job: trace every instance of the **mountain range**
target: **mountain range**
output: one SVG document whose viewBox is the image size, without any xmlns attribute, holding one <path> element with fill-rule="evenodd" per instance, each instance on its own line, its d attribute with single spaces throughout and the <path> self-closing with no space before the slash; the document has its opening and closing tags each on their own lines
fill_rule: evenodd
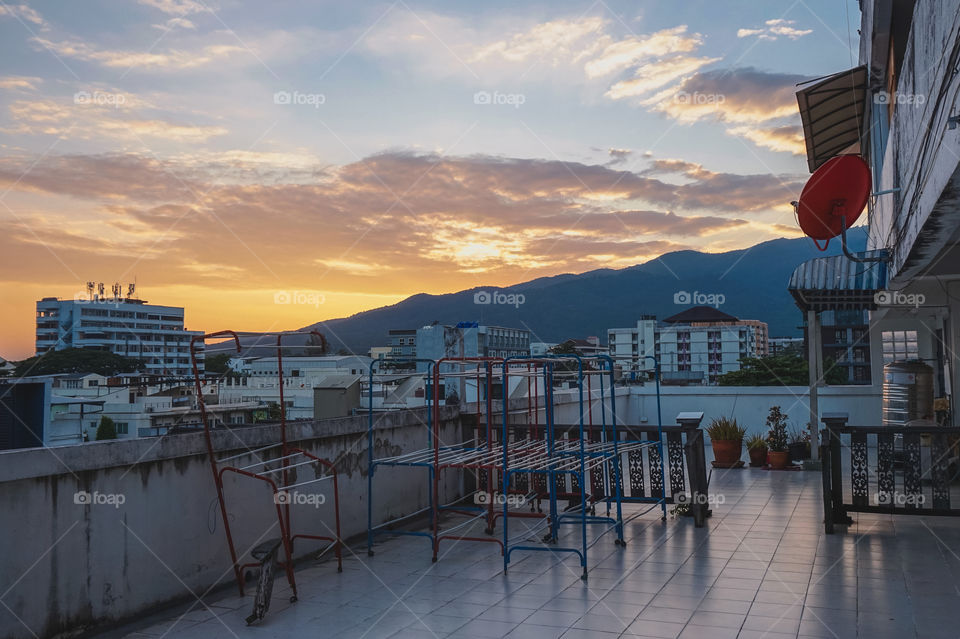
<svg viewBox="0 0 960 639">
<path fill-rule="evenodd" d="M 741 319 L 757 319 L 768 323 L 771 337 L 800 336 L 802 317 L 786 288 L 790 276 L 799 263 L 815 257 L 841 254 L 838 240 L 826 252 L 819 252 L 808 238 L 768 240 L 748 248 L 720 253 L 705 253 L 689 250 L 668 253 L 647 262 L 622 269 L 603 269 L 539 278 L 504 288 L 480 287 L 442 295 L 417 294 L 392 305 L 361 312 L 349 317 L 321 321 L 303 328 L 322 331 L 335 351 L 344 350 L 364 355 L 371 346 L 387 345 L 389 329 L 413 329 L 434 323 L 451 324 L 462 322 L 530 329 L 533 341 L 560 342 L 566 339 L 596 335 L 606 344 L 606 329 L 633 326 L 641 315 L 653 315 L 662 320 L 694 305 L 712 305 Z M 864 250 L 867 229 L 861 226 L 848 232 L 851 250 Z"/>
</svg>

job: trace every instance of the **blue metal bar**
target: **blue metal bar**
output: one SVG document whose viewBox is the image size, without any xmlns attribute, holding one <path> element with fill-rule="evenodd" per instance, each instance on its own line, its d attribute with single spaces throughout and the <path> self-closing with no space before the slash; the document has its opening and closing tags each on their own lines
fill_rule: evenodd
<svg viewBox="0 0 960 639">
<path fill-rule="evenodd" d="M 655 356 L 647 355 L 643 357 L 653 360 L 655 366 L 654 371 L 656 390 L 658 425 L 658 437 L 657 441 L 661 470 L 661 475 L 663 479 L 661 485 L 661 500 L 662 520 L 667 520 L 666 497 L 666 487 L 668 479 L 665 466 L 665 459 L 663 447 L 663 439 L 660 384 L 660 362 Z"/>
<path fill-rule="evenodd" d="M 429 463 L 378 462 L 374 461 L 374 424 L 373 391 L 375 370 L 377 365 L 388 361 L 392 363 L 412 363 L 423 362 L 428 363 L 425 379 L 425 404 L 427 411 L 428 447 L 432 441 L 432 407 L 427 403 L 427 399 L 430 394 L 430 374 L 433 364 L 433 360 L 417 358 L 407 358 L 386 360 L 381 358 L 372 362 L 369 370 L 368 401 L 368 445 L 367 518 L 368 522 L 367 531 L 367 548 L 368 556 L 373 556 L 373 542 L 374 534 L 404 534 L 414 536 L 425 536 L 433 540 L 433 535 L 427 533 L 407 531 L 386 531 L 380 529 L 392 523 L 398 522 L 433 508 L 433 497 L 432 484 L 434 469 Z M 377 527 L 373 527 L 373 479 L 377 465 L 388 466 L 426 467 L 428 471 L 428 505 L 426 509 L 419 510 L 412 514 L 388 522 L 384 522 Z"/>
</svg>

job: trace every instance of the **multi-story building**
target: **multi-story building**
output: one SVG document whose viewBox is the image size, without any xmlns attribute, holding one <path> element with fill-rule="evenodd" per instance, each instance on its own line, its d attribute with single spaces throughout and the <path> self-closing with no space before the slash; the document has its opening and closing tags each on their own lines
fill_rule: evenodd
<svg viewBox="0 0 960 639">
<path fill-rule="evenodd" d="M 145 373 L 170 376 L 187 376 L 192 374 L 189 349 L 191 338 L 203 332 L 184 330 L 184 309 L 179 307 L 152 305 L 142 300 L 127 298 L 94 296 L 90 299 L 73 299 L 67 300 L 51 297 L 44 298 L 36 303 L 36 354 L 40 355 L 48 351 L 75 348 L 95 349 L 142 360 Z M 200 369 L 203 370 L 203 350 L 198 348 Z"/>
<path fill-rule="evenodd" d="M 435 324 L 423 327 L 417 330 L 416 344 L 418 357 L 433 360 L 456 357 L 490 357 L 501 358 L 530 356 L 530 330 L 493 326 L 480 325 L 475 322 L 464 322 L 454 326 Z M 444 377 L 442 391 L 448 398 L 455 396 L 462 401 L 476 401 L 477 389 L 473 382 L 462 378 Z M 454 373 L 458 368 L 454 365 L 447 365 L 442 368 L 441 373 Z M 427 363 L 419 362 L 417 367 L 420 372 L 426 371 Z"/>
<path fill-rule="evenodd" d="M 740 369 L 740 359 L 747 357 L 757 357 L 758 343 L 766 345 L 766 336 L 760 343 L 756 337 L 760 325 L 766 332 L 766 324 L 755 320 L 741 320 L 711 307 L 700 307 L 688 309 L 659 323 L 653 316 L 645 316 L 638 321 L 636 328 L 608 329 L 609 353 L 620 365 L 626 376 L 654 369 L 653 356 L 660 362 L 662 378 L 665 383 L 714 383 L 719 375 Z"/>
<path fill-rule="evenodd" d="M 868 310 L 859 310 L 833 310 L 823 311 L 820 315 L 820 330 L 823 359 L 833 361 L 832 365 L 845 370 L 847 381 L 852 384 L 871 384 L 871 349 Z M 807 327 L 804 325 L 804 354 L 807 355 Z"/>
<path fill-rule="evenodd" d="M 388 345 L 391 349 L 391 357 L 396 358 L 417 358 L 417 329 L 394 329 L 388 331 Z"/>
<path fill-rule="evenodd" d="M 418 357 L 435 360 L 446 357 L 495 357 L 504 358 L 530 355 L 530 330 L 493 326 L 486 326 L 471 322 L 466 322 L 453 326 L 436 324 L 418 329 L 416 333 L 416 348 Z"/>
<path fill-rule="evenodd" d="M 654 356 L 657 330 L 657 321 L 654 315 L 643 315 L 637 322 L 636 327 L 624 328 L 614 328 L 608 329 L 608 342 L 609 354 L 618 364 L 626 375 L 635 374 L 641 371 L 653 370 L 653 361 L 646 358 Z"/>
<path fill-rule="evenodd" d="M 768 354 L 771 356 L 776 356 L 792 352 L 799 356 L 804 356 L 804 338 L 800 337 L 778 337 L 768 339 Z"/>
<path fill-rule="evenodd" d="M 697 327 L 721 325 L 724 326 L 728 325 L 749 326 L 754 328 L 754 339 L 755 337 L 754 351 L 757 357 L 764 357 L 769 355 L 769 332 L 767 323 L 759 320 L 744 320 L 736 319 L 736 321 L 715 323 L 711 322 L 692 322 L 691 325 Z"/>
</svg>

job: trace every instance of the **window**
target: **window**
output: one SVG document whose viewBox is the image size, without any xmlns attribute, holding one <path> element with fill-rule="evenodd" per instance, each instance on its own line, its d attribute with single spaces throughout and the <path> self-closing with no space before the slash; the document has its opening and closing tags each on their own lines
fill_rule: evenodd
<svg viewBox="0 0 960 639">
<path fill-rule="evenodd" d="M 118 422 L 115 424 L 116 430 L 117 435 L 124 435 L 128 434 L 128 423 L 122 422 Z"/>
<path fill-rule="evenodd" d="M 904 331 L 885 331 L 881 332 L 883 360 L 885 364 L 894 361 L 899 361 L 919 358 L 919 354 L 917 338 L 917 331 L 913 330 L 908 330 Z"/>
<path fill-rule="evenodd" d="M 88 387 L 97 387 L 99 383 L 99 380 L 93 379 L 92 380 L 88 380 Z"/>
</svg>

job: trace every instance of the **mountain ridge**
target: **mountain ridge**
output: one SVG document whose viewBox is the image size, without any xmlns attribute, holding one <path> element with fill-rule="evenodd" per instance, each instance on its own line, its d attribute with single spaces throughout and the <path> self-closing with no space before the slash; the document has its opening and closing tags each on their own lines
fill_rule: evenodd
<svg viewBox="0 0 960 639">
<path fill-rule="evenodd" d="M 418 293 L 391 305 L 362 311 L 347 317 L 320 321 L 303 328 L 324 332 L 334 349 L 364 354 L 371 346 L 387 345 L 389 329 L 415 329 L 435 321 L 445 324 L 469 321 L 531 330 L 533 341 L 557 342 L 574 337 L 596 335 L 606 342 L 606 329 L 633 326 L 640 315 L 656 315 L 660 320 L 695 304 L 692 294 L 713 295 L 719 309 L 743 319 L 757 319 L 769 323 L 771 336 L 799 336 L 802 317 L 786 289 L 790 274 L 799 264 L 811 258 L 841 254 L 838 241 L 827 251 L 819 252 L 808 238 L 777 238 L 745 248 L 721 253 L 705 253 L 693 250 L 670 252 L 648 261 L 620 269 L 602 268 L 580 273 L 565 273 L 542 277 L 505 287 L 475 287 L 445 294 Z M 475 303 L 474 295 L 480 292 L 523 295 L 522 304 Z M 866 242 L 865 226 L 849 231 L 851 250 L 862 250 Z M 675 295 L 681 302 L 685 291 L 691 299 L 689 304 L 676 303 Z"/>
</svg>

